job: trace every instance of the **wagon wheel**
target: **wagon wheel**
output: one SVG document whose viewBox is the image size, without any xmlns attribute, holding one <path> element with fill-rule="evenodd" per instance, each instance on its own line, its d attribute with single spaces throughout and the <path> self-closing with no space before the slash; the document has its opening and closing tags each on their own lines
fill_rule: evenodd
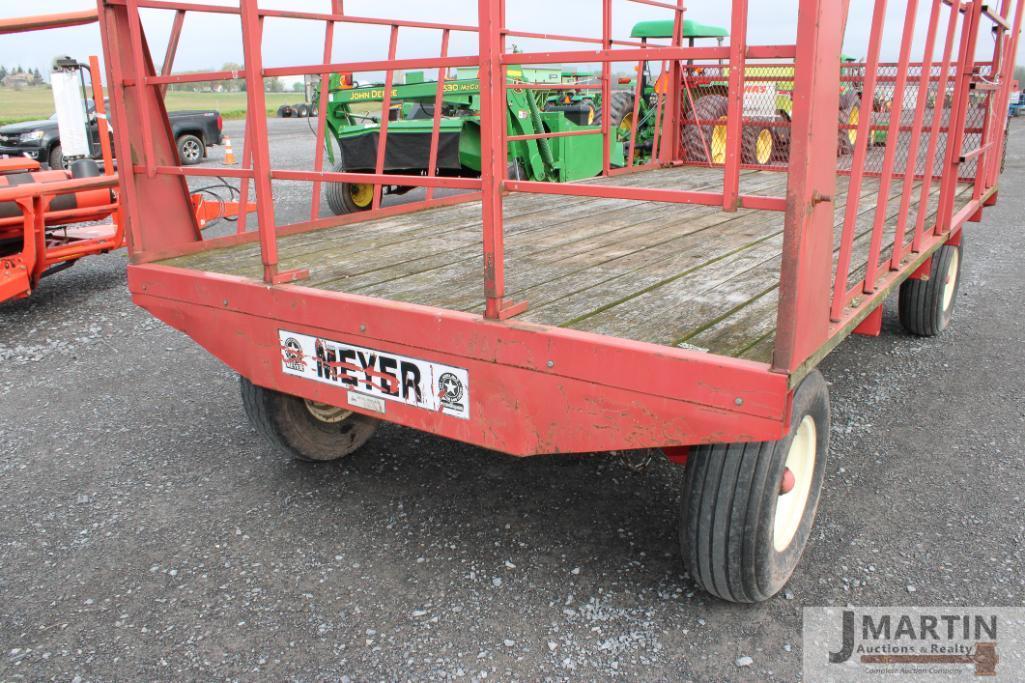
<svg viewBox="0 0 1025 683">
<path fill-rule="evenodd" d="M 940 334 L 950 323 L 960 285 L 963 248 L 963 241 L 961 246 L 944 245 L 933 255 L 931 271 L 928 279 L 908 279 L 900 286 L 899 301 L 899 316 L 902 326 L 909 332 L 917 336 L 930 337 Z"/>
<path fill-rule="evenodd" d="M 374 192 L 374 185 L 369 183 L 357 183 L 339 182 L 337 183 L 328 183 L 325 192 L 325 196 L 329 207 L 335 215 L 343 215 L 371 210 L 373 204 Z M 334 167 L 334 172 L 344 172 L 343 164 L 339 164 Z"/>
<path fill-rule="evenodd" d="M 351 454 L 363 446 L 376 430 L 379 421 L 338 407 L 311 401 L 254 385 L 247 378 L 241 378 L 241 392 L 244 409 L 250 421 L 260 434 L 281 450 L 304 462 L 329 462 Z"/>
<path fill-rule="evenodd" d="M 773 127 L 772 132 L 774 140 L 775 150 L 775 162 L 781 163 L 785 164 L 789 162 L 790 155 L 791 135 L 790 125 L 791 125 L 790 117 L 785 111 L 781 110 L 777 116 L 776 121 L 779 125 Z"/>
<path fill-rule="evenodd" d="M 830 418 L 828 388 L 817 369 L 807 376 L 794 394 L 790 432 L 782 441 L 705 446 L 691 450 L 682 507 L 681 544 L 690 575 L 705 590 L 725 600 L 748 603 L 764 601 L 782 589 L 796 567 L 810 534 L 822 487 L 829 440 Z"/>
</svg>

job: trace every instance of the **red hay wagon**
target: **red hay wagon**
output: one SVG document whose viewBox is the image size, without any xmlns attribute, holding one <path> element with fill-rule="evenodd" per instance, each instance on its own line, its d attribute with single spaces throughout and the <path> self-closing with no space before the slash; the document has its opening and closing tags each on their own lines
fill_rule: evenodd
<svg viewBox="0 0 1025 683">
<path fill-rule="evenodd" d="M 683 556 L 700 586 L 727 600 L 763 601 L 781 589 L 796 565 L 810 532 L 821 489 L 830 428 L 828 390 L 815 365 L 851 333 L 878 335 L 884 300 L 899 289 L 901 322 L 915 335 L 936 335 L 948 324 L 957 290 L 964 226 L 996 200 L 1010 85 L 1024 0 L 907 0 L 893 61 L 883 62 L 887 1 L 875 0 L 864 61 L 840 63 L 850 0 L 795 0 L 798 16 L 792 44 L 749 45 L 747 0 L 732 0 L 731 38 L 724 46 L 688 46 L 682 38 L 683 2 L 624 0 L 662 8 L 674 18 L 673 39 L 639 41 L 614 37 L 613 0 L 593 0 L 602 20 L 602 36 L 545 35 L 508 27 L 505 0 L 477 0 L 477 25 L 352 16 L 335 0 L 320 13 L 267 9 L 256 0 L 225 6 L 163 0 L 99 0 L 117 142 L 134 163 L 122 169 L 123 203 L 132 257 L 128 280 L 136 303 L 189 336 L 240 374 L 245 407 L 257 429 L 302 460 L 333 460 L 361 447 L 381 419 L 518 456 L 659 448 L 688 468 L 682 518 Z M 311 170 L 280 170 L 271 164 L 266 118 L 250 114 L 240 168 L 182 168 L 177 161 L 161 94 L 167 84 L 237 78 L 238 72 L 174 73 L 172 65 L 185 15 L 194 12 L 235 16 L 240 23 L 250 112 L 266 112 L 262 81 L 266 77 L 319 75 L 324 93 L 331 73 L 385 72 L 383 112 L 391 111 L 390 92 L 398 71 L 437 70 L 439 103 L 450 68 L 480 69 L 481 178 L 385 174 L 389 116 L 382 116 L 376 173 L 359 174 L 325 171 L 320 149 Z M 653 103 L 660 129 L 650 160 L 625 168 L 606 167 L 599 178 L 565 185 L 511 180 L 507 164 L 506 89 L 529 86 L 508 80 L 509 65 L 600 63 L 602 102 L 617 88 L 616 65 L 655 65 L 662 75 Z M 232 176 L 255 201 L 255 231 L 242 216 L 238 234 L 204 241 L 191 210 L 185 176 Z M 324 62 L 305 66 L 266 66 L 261 53 L 265 25 L 322 26 Z M 769 93 L 788 102 L 770 124 L 785 153 L 751 165 L 740 147 L 753 119 L 744 92 Z M 331 63 L 336 24 L 385 27 L 389 35 L 387 60 Z M 321 218 L 322 185 L 340 182 L 375 184 L 374 211 L 354 216 Z M 310 221 L 277 226 L 273 187 L 280 180 L 312 183 Z M 400 33 L 427 29 L 441 34 L 440 57 L 397 59 Z M 172 31 L 159 71 L 139 11 L 173 14 Z M 725 117 L 697 121 L 693 101 L 710 72 L 728 102 Z M 721 155 L 696 156 L 682 143 L 690 125 L 724 146 Z M 423 200 L 381 207 L 382 187 L 426 187 Z M 510 51 L 510 40 L 576 43 L 571 51 Z M 454 33 L 475 36 L 480 54 L 453 56 L 448 48 Z M 437 155 L 441 108 L 436 106 L 432 160 Z M 321 140 L 327 98 L 320 99 Z M 464 191 L 438 198 L 439 187 Z M 601 135 L 617 134 L 603 119 Z"/>
</svg>

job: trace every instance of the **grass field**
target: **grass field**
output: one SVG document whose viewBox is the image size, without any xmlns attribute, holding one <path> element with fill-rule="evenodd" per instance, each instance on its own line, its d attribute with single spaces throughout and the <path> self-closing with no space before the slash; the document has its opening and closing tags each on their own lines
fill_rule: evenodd
<svg viewBox="0 0 1025 683">
<path fill-rule="evenodd" d="M 18 91 L 0 87 L 0 125 L 16 122 L 48 118 L 54 111 L 51 91 L 47 88 L 28 88 Z M 244 117 L 247 106 L 246 93 L 204 93 L 170 92 L 166 99 L 169 111 L 178 111 L 191 109 L 204 110 L 218 110 L 225 119 L 235 119 Z M 303 101 L 302 93 L 266 93 L 268 113 L 274 113 L 281 104 L 294 104 Z"/>
</svg>

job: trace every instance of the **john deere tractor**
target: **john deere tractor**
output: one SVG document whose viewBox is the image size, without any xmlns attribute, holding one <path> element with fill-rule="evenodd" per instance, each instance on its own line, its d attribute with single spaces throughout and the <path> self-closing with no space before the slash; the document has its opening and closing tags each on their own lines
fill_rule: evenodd
<svg viewBox="0 0 1025 683">
<path fill-rule="evenodd" d="M 511 136 L 593 130 L 595 134 L 509 142 L 510 177 L 525 180 L 565 182 L 597 176 L 604 168 L 600 116 L 589 115 L 586 111 L 542 110 L 533 90 L 510 88 L 507 100 L 507 132 Z M 377 111 L 384 98 L 383 85 L 355 86 L 349 75 L 334 74 L 330 80 L 325 142 L 329 158 L 338 172 L 373 173 L 376 167 L 381 124 L 366 111 Z M 437 83 L 424 80 L 422 73 L 407 73 L 405 84 L 392 86 L 384 172 L 399 175 L 428 175 Z M 477 177 L 481 174 L 480 87 L 475 70 L 461 70 L 457 78 L 445 82 L 439 133 L 436 176 Z M 372 208 L 373 184 L 329 183 L 325 194 L 331 210 L 338 215 Z M 562 83 L 562 69 L 513 67 L 508 70 L 509 82 Z M 618 167 L 625 164 L 622 145 L 611 140 L 611 163 Z M 403 194 L 413 188 L 396 184 L 383 190 L 390 194 Z M 340 152 L 336 161 L 335 144 Z"/>
</svg>

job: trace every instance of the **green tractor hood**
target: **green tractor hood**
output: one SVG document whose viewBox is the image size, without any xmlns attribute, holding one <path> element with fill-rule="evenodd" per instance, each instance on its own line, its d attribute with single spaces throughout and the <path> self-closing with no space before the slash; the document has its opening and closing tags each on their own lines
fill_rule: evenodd
<svg viewBox="0 0 1025 683">
<path fill-rule="evenodd" d="M 673 38 L 674 20 L 641 21 L 633 27 L 631 38 Z M 727 30 L 723 28 L 702 24 L 692 20 L 684 20 L 683 31 L 683 37 L 691 39 L 714 38 L 725 38 L 729 35 Z"/>
</svg>

